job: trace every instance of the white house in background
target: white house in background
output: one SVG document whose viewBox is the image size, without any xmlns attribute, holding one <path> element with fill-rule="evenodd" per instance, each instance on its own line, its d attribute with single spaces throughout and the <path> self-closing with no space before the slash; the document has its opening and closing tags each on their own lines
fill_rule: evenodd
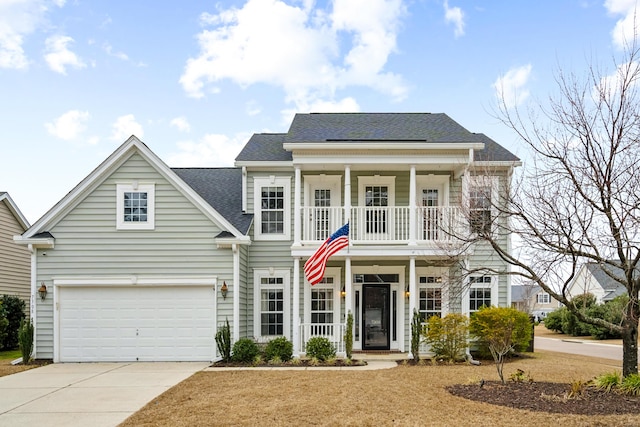
<svg viewBox="0 0 640 427">
<path fill-rule="evenodd" d="M 45 286 L 49 293 L 35 301 L 36 358 L 58 361 L 213 360 L 217 358 L 214 337 L 218 326 L 228 319 L 234 341 L 245 336 L 265 341 L 283 335 L 292 341 L 295 353 L 302 354 L 310 336 L 326 336 L 343 352 L 346 315 L 350 312 L 354 318 L 354 350 L 409 352 L 411 314 L 415 309 L 424 317 L 452 312 L 470 313 L 485 305 L 511 306 L 508 275 L 477 274 L 460 280 L 462 268 L 491 267 L 498 271 L 509 269 L 488 245 L 479 244 L 452 261 L 446 250 L 456 244 L 451 234 L 469 234 L 489 225 L 497 217 L 490 201 L 499 200 L 499 192 L 508 191 L 513 169 L 521 164 L 518 158 L 487 136 L 469 132 L 445 114 L 415 113 L 339 113 L 331 114 L 297 114 L 287 133 L 255 134 L 246 143 L 232 168 L 171 168 L 133 135 L 25 233 L 15 237 L 17 243 L 33 248 L 32 296 Z M 313 287 L 305 281 L 302 265 L 330 235 L 345 223 L 350 223 L 349 246 L 330 258 L 323 281 Z M 492 173 L 473 174 L 478 168 Z M 466 205 L 471 221 L 462 212 Z M 501 244 L 510 246 L 506 235 Z"/>
<path fill-rule="evenodd" d="M 30 226 L 28 222 L 8 193 L 0 191 L 0 295 L 16 296 L 24 300 L 28 312 L 30 305 L 31 272 L 30 265 L 31 255 L 27 247 L 14 245 L 13 235 L 24 233 Z"/>
<path fill-rule="evenodd" d="M 597 263 L 585 263 L 579 270 L 574 279 L 568 286 L 568 294 L 572 297 L 589 293 L 593 294 L 596 298 L 597 303 L 602 303 L 610 301 L 616 297 L 627 293 L 626 288 L 614 278 L 624 276 L 623 270 L 616 267 L 608 266 L 604 267 Z"/>
<path fill-rule="evenodd" d="M 559 302 L 552 298 L 550 294 L 543 290 L 540 286 L 534 285 L 512 285 L 512 299 L 511 301 L 512 307 L 531 315 L 540 318 L 544 318 L 549 312 L 553 311 L 561 306 Z"/>
</svg>

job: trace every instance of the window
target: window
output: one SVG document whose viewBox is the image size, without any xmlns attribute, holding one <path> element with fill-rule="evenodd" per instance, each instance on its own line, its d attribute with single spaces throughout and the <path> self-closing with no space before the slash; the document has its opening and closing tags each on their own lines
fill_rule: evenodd
<svg viewBox="0 0 640 427">
<path fill-rule="evenodd" d="M 473 312 L 477 311 L 484 306 L 488 307 L 492 306 L 493 289 L 492 288 L 492 276 L 472 276 L 469 281 L 471 286 L 469 292 L 469 312 Z"/>
<path fill-rule="evenodd" d="M 537 303 L 540 304 L 549 304 L 550 302 L 550 296 L 549 294 L 545 292 L 542 292 L 537 294 Z"/>
<path fill-rule="evenodd" d="M 393 217 L 393 210 L 391 209 L 395 204 L 395 176 L 362 176 L 358 177 L 359 187 L 359 200 L 360 210 L 358 215 L 359 219 L 359 234 L 364 235 L 378 235 L 372 238 L 377 238 L 394 230 Z"/>
<path fill-rule="evenodd" d="M 290 239 L 290 178 L 272 176 L 268 178 L 255 178 L 254 183 L 255 187 L 254 192 L 254 204 L 256 223 L 255 236 L 258 240 L 262 239 L 285 240 Z"/>
<path fill-rule="evenodd" d="M 423 321 L 427 321 L 432 316 L 442 317 L 442 304 L 443 300 L 442 287 L 442 277 L 437 276 L 421 276 L 419 279 L 419 311 Z"/>
<path fill-rule="evenodd" d="M 494 214 L 492 211 L 493 203 L 495 203 L 497 198 L 496 190 L 497 186 L 497 177 L 491 177 L 477 176 L 472 178 L 469 188 L 469 220 L 471 232 L 481 234 L 487 234 L 491 233 L 492 225 Z"/>
<path fill-rule="evenodd" d="M 155 184 L 141 184 L 136 182 L 129 184 L 117 184 L 116 189 L 117 200 L 116 205 L 116 228 L 120 230 L 151 230 L 155 228 Z"/>
<path fill-rule="evenodd" d="M 334 320 L 333 318 L 334 300 L 333 277 L 325 277 L 323 280 L 311 289 L 311 323 L 316 324 L 332 324 Z M 324 285 L 328 285 L 332 287 L 321 287 Z"/>
<path fill-rule="evenodd" d="M 271 272 L 268 270 L 256 270 L 254 273 L 254 285 L 256 288 L 254 294 L 254 311 L 255 315 L 254 334 L 257 337 L 264 337 L 285 336 L 289 335 L 288 303 L 289 273 L 287 270 L 275 270 Z"/>
</svg>

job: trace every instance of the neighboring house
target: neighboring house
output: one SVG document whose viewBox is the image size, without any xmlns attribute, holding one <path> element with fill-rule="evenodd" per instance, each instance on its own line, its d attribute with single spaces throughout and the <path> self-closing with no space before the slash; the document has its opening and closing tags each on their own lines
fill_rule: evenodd
<svg viewBox="0 0 640 427">
<path fill-rule="evenodd" d="M 30 265 L 31 255 L 27 247 L 14 245 L 13 236 L 24 233 L 30 225 L 7 192 L 0 192 L 0 295 L 6 295 L 17 296 L 24 300 L 26 305 L 26 314 L 29 315 L 31 280 L 31 272 Z"/>
<path fill-rule="evenodd" d="M 48 294 L 36 304 L 36 357 L 64 361 L 163 360 L 212 360 L 217 358 L 214 337 L 217 327 L 228 319 L 234 341 L 245 336 L 265 341 L 280 335 L 293 341 L 295 354 L 303 353 L 310 336 L 326 336 L 343 352 L 346 313 L 354 314 L 354 349 L 409 352 L 411 312 L 418 310 L 424 317 L 455 312 L 469 313 L 484 305 L 511 306 L 509 276 L 476 274 L 459 281 L 461 266 L 509 269 L 484 243 L 471 247 L 452 264 L 453 232 L 467 234 L 487 225 L 495 214 L 488 199 L 498 200 L 499 191 L 506 191 L 514 167 L 521 165 L 519 159 L 485 135 L 469 132 L 445 114 L 297 114 L 286 134 L 254 134 L 237 157 L 235 168 L 170 168 L 134 135 L 16 241 L 36 249 L 34 287 L 46 286 Z M 303 264 L 329 235 L 346 223 L 350 224 L 349 246 L 330 258 L 323 281 L 313 287 L 304 279 Z M 474 176 L 473 169 L 485 166 L 492 176 Z M 471 222 L 465 220 L 461 206 L 472 208 Z"/>
<path fill-rule="evenodd" d="M 616 297 L 627 293 L 626 288 L 621 283 L 614 279 L 614 277 L 624 278 L 623 270 L 616 267 L 607 266 L 605 267 L 597 263 L 586 263 L 581 267 L 573 280 L 568 287 L 568 294 L 572 297 L 589 293 L 593 294 L 596 298 L 596 302 L 600 304 L 606 302 L 610 301 Z"/>
<path fill-rule="evenodd" d="M 552 298 L 550 294 L 543 290 L 540 286 L 534 285 L 512 285 L 512 297 L 511 301 L 512 307 L 531 315 L 540 318 L 544 318 L 550 312 L 555 310 L 560 307 L 560 303 L 556 300 Z"/>
</svg>

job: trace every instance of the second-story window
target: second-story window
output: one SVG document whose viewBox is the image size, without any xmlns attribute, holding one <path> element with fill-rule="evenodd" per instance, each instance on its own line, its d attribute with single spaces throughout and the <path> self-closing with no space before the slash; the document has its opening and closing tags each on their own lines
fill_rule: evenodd
<svg viewBox="0 0 640 427">
<path fill-rule="evenodd" d="M 471 178 L 468 194 L 469 222 L 471 232 L 479 234 L 487 234 L 491 233 L 494 216 L 494 207 L 497 200 L 497 177 L 481 176 L 476 176 Z"/>
<path fill-rule="evenodd" d="M 537 303 L 540 304 L 549 304 L 550 302 L 550 296 L 549 294 L 545 292 L 542 292 L 537 294 Z"/>
<path fill-rule="evenodd" d="M 264 240 L 268 239 L 279 240 L 288 240 L 290 237 L 290 178 L 286 177 L 275 177 L 258 178 L 254 178 L 254 204 L 256 224 L 255 227 L 255 236 L 257 240 Z"/>
<path fill-rule="evenodd" d="M 387 186 L 366 186 L 365 191 L 365 205 L 369 208 L 374 208 L 367 210 L 366 219 L 366 233 L 386 233 L 387 227 L 387 210 L 385 209 L 388 205 L 388 197 L 389 191 Z M 376 209 L 376 207 L 380 207 L 382 209 Z"/>
</svg>

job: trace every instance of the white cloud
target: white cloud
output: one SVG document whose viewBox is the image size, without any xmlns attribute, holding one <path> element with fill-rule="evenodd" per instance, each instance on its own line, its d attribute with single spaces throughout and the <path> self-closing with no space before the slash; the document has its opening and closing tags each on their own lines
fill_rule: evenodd
<svg viewBox="0 0 640 427">
<path fill-rule="evenodd" d="M 86 128 L 86 122 L 90 119 L 90 115 L 87 111 L 70 110 L 59 117 L 50 123 L 46 123 L 45 126 L 48 132 L 52 135 L 58 138 L 69 141 L 77 138 Z"/>
<path fill-rule="evenodd" d="M 205 13 L 201 17 L 201 23 L 215 28 L 203 30 L 198 36 L 200 54 L 188 60 L 180 81 L 187 94 L 194 97 L 201 97 L 207 92 L 219 92 L 218 83 L 227 80 L 243 87 L 258 83 L 269 84 L 283 88 L 287 102 L 302 105 L 316 99 L 332 100 L 337 90 L 354 85 L 371 87 L 396 99 L 406 98 L 407 88 L 401 77 L 384 70 L 388 57 L 396 50 L 396 38 L 405 9 L 401 0 L 334 0 L 331 12 L 312 7 L 313 2 L 308 1 L 297 7 L 280 0 L 249 0 L 240 8 L 226 9 L 215 15 Z"/>
<path fill-rule="evenodd" d="M 127 139 L 132 135 L 134 135 L 139 138 L 141 138 L 145 135 L 142 127 L 135 119 L 134 114 L 129 114 L 122 116 L 118 117 L 116 121 L 112 126 L 112 134 L 111 139 L 116 141 L 123 142 Z"/>
<path fill-rule="evenodd" d="M 507 108 L 512 108 L 520 105 L 528 98 L 530 94 L 529 90 L 525 87 L 529 80 L 532 68 L 531 64 L 510 69 L 505 75 L 501 76 L 494 82 L 493 86 L 496 92 L 496 96 L 500 102 L 504 102 Z"/>
<path fill-rule="evenodd" d="M 66 75 L 66 67 L 69 66 L 80 69 L 86 67 L 86 64 L 75 54 L 66 47 L 74 41 L 71 37 L 60 35 L 56 35 L 48 38 L 45 40 L 46 50 L 45 59 L 51 70 Z"/>
<path fill-rule="evenodd" d="M 234 160 L 250 136 L 249 134 L 238 134 L 231 138 L 225 135 L 217 134 L 207 134 L 198 142 L 188 141 L 184 141 L 177 143 L 179 152 L 169 155 L 167 163 L 173 167 L 200 167 L 233 166 Z"/>
<path fill-rule="evenodd" d="M 360 107 L 355 99 L 351 97 L 348 97 L 338 101 L 317 100 L 309 103 L 303 104 L 291 109 L 286 109 L 281 112 L 282 118 L 282 124 L 286 126 L 290 125 L 296 113 L 314 112 L 315 113 L 334 113 L 338 112 L 342 113 L 357 112 L 361 111 Z"/>
<path fill-rule="evenodd" d="M 103 46 L 104 51 L 110 56 L 111 56 L 115 57 L 124 61 L 128 61 L 129 59 L 128 55 L 122 52 L 116 51 L 114 51 L 112 46 L 108 43 L 104 43 Z"/>
<path fill-rule="evenodd" d="M 23 46 L 25 38 L 31 34 L 47 22 L 45 18 L 51 4 L 61 7 L 66 3 L 62 0 L 57 0 L 52 2 L 47 0 L 4 0 L 0 2 L 0 68 L 17 69 L 27 69 L 29 65 L 29 61 L 24 51 Z"/>
<path fill-rule="evenodd" d="M 190 130 L 190 125 L 186 118 L 183 116 L 179 117 L 177 117 L 171 120 L 170 125 L 177 128 L 179 130 L 185 132 L 189 132 Z"/>
<path fill-rule="evenodd" d="M 245 110 L 246 114 L 250 116 L 254 116 L 260 114 L 262 110 L 258 102 L 254 100 L 249 100 L 245 105 Z"/>
<path fill-rule="evenodd" d="M 606 0 L 604 6 L 611 15 L 622 15 L 622 18 L 618 20 L 612 32 L 612 37 L 614 45 L 619 48 L 623 48 L 627 45 L 634 43 L 634 37 L 637 37 L 638 23 L 638 0 Z"/>
<path fill-rule="evenodd" d="M 460 7 L 449 7 L 448 0 L 445 0 L 443 4 L 445 12 L 445 19 L 447 23 L 452 23 L 454 26 L 454 34 L 456 38 L 464 35 L 465 33 L 464 28 L 465 24 L 464 19 L 464 13 Z"/>
</svg>

